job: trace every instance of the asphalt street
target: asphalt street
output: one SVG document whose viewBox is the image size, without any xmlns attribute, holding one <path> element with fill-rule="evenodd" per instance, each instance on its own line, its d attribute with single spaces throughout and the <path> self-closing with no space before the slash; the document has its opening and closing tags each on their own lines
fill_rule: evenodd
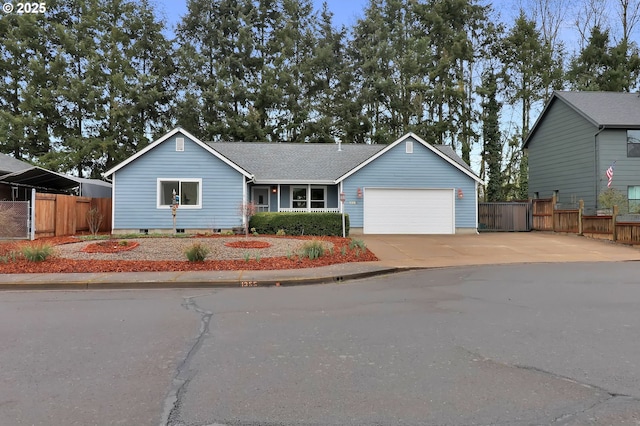
<svg viewBox="0 0 640 426">
<path fill-rule="evenodd" d="M 0 299 L 0 424 L 14 425 L 400 425 L 640 425 L 640 283 L 637 262 L 544 264 L 465 267 L 412 271 L 345 283 L 294 287 L 110 291 L 4 292 Z"/>
</svg>

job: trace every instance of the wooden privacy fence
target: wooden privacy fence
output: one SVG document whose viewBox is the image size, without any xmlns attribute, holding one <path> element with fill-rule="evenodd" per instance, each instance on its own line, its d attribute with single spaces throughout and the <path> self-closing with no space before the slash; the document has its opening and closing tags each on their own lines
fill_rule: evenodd
<svg viewBox="0 0 640 426">
<path fill-rule="evenodd" d="M 531 203 L 527 202 L 488 202 L 478 204 L 478 226 L 480 231 L 510 231 L 514 232 L 523 231 L 529 231 L 532 229 L 531 212 Z"/>
<path fill-rule="evenodd" d="M 627 244 L 640 244 L 640 215 L 631 215 L 619 216 L 617 205 L 613 208 L 611 214 L 589 215 L 584 215 L 584 202 L 580 201 L 577 209 L 562 209 L 556 208 L 556 199 L 555 197 L 548 199 L 532 200 L 534 221 L 533 226 L 534 230 L 574 233 L 595 238 L 607 239 Z"/>
<path fill-rule="evenodd" d="M 88 212 L 92 209 L 96 208 L 103 218 L 99 228 L 100 232 L 111 232 L 111 198 L 98 198 L 80 197 L 58 194 L 36 193 L 35 208 L 35 237 L 63 236 L 90 231 L 87 216 Z"/>
<path fill-rule="evenodd" d="M 555 200 L 552 198 L 547 199 L 536 199 L 532 200 L 532 206 L 533 228 L 535 230 L 549 231 L 553 230 L 554 221 L 553 218 L 553 212 L 555 204 Z"/>
</svg>

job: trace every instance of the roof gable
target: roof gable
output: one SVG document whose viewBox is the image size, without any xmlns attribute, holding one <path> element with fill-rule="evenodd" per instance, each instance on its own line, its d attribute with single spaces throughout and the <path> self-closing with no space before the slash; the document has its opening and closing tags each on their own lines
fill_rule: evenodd
<svg viewBox="0 0 640 426">
<path fill-rule="evenodd" d="M 338 178 L 336 182 L 342 181 L 355 173 L 384 154 L 403 142 L 410 138 L 419 143 L 446 162 L 462 172 L 479 183 L 483 183 L 482 181 L 464 161 L 450 147 L 442 145 L 434 146 L 428 143 L 413 133 L 407 133 L 396 141 L 388 145 L 383 149 L 346 173 Z"/>
<path fill-rule="evenodd" d="M 553 103 L 559 101 L 565 103 L 577 113 L 598 128 L 640 128 L 640 97 L 638 93 L 615 92 L 583 92 L 555 91 L 549 100 L 527 136 L 523 147 L 527 148 L 530 140 L 536 132 L 539 125 L 549 112 Z"/>
<path fill-rule="evenodd" d="M 179 133 L 183 135 L 225 163 L 240 173 L 249 178 L 253 177 L 251 174 L 216 151 L 182 128 L 178 127 L 169 132 L 146 147 L 111 169 L 103 173 L 103 177 L 107 177 L 131 163 L 167 140 Z"/>
</svg>

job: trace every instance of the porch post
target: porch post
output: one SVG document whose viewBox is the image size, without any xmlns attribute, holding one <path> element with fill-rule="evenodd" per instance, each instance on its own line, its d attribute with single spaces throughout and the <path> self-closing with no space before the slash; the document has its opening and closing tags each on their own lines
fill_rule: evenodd
<svg viewBox="0 0 640 426">
<path fill-rule="evenodd" d="M 311 211 L 311 184 L 308 184 L 307 187 L 307 212 L 310 213 Z"/>
<path fill-rule="evenodd" d="M 281 204 L 280 198 L 281 192 L 281 186 L 282 185 L 278 184 L 277 189 L 277 211 L 280 212 Z"/>
<path fill-rule="evenodd" d="M 31 241 L 35 240 L 35 234 L 36 228 L 35 230 L 36 221 L 35 223 L 36 217 L 36 189 L 32 187 L 31 192 L 31 213 L 30 211 L 31 216 L 30 220 L 31 222 L 30 233 L 29 237 Z"/>
</svg>

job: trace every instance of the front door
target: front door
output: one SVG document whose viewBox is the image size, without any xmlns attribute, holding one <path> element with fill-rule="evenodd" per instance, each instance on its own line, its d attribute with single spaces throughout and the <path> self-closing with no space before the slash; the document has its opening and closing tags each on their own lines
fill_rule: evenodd
<svg viewBox="0 0 640 426">
<path fill-rule="evenodd" d="M 256 212 L 269 212 L 269 187 L 252 187 L 252 200 L 256 207 Z"/>
</svg>

